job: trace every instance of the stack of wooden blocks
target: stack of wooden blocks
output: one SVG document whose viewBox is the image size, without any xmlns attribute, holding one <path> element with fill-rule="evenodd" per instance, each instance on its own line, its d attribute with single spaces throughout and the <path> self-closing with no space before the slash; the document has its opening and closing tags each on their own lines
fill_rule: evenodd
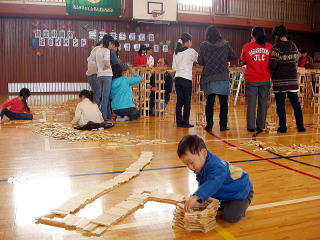
<svg viewBox="0 0 320 240">
<path fill-rule="evenodd" d="M 198 68 L 194 67 L 193 70 L 193 80 L 195 84 L 194 88 L 194 92 L 196 95 L 196 101 L 197 105 L 196 114 L 196 123 L 197 125 L 202 126 L 206 124 L 205 109 L 206 102 L 203 90 L 201 89 L 200 80 L 201 78 L 202 68 Z"/>
<path fill-rule="evenodd" d="M 313 119 L 314 127 L 319 127 L 320 125 L 320 70 L 317 70 L 315 74 L 315 82 L 314 93 L 313 100 L 314 110 Z"/>
<path fill-rule="evenodd" d="M 165 90 L 164 86 L 165 82 L 164 75 L 165 71 L 159 69 L 154 72 L 155 76 L 155 106 L 154 110 L 155 115 L 160 117 L 161 121 L 165 119 L 165 111 L 164 107 L 165 99 Z"/>
<path fill-rule="evenodd" d="M 217 199 L 209 198 L 206 202 L 202 203 L 198 203 L 193 209 L 193 211 L 189 212 L 185 212 L 184 208 L 184 204 L 181 203 L 177 205 L 176 209 L 174 213 L 174 222 L 173 220 L 174 225 L 187 231 L 194 231 L 207 232 L 213 229 L 216 225 L 216 217 L 218 209 L 220 205 L 219 201 Z"/>
</svg>

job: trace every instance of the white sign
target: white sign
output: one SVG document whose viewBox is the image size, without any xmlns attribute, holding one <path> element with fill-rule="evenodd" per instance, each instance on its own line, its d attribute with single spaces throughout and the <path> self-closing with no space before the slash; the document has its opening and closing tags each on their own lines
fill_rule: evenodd
<svg viewBox="0 0 320 240">
<path fill-rule="evenodd" d="M 93 31 L 89 31 L 89 39 L 96 39 L 97 37 L 97 31 L 95 30 L 91 30 Z"/>
<path fill-rule="evenodd" d="M 145 34 L 144 33 L 140 33 L 138 36 L 138 40 L 141 41 L 145 41 Z"/>
<path fill-rule="evenodd" d="M 129 40 L 131 41 L 135 41 L 135 33 L 130 33 L 129 36 Z"/>
<path fill-rule="evenodd" d="M 80 40 L 80 43 L 81 47 L 85 47 L 87 44 L 87 39 L 83 38 Z"/>
<path fill-rule="evenodd" d="M 63 39 L 63 46 L 65 47 L 69 47 L 69 39 Z"/>
<path fill-rule="evenodd" d="M 48 46 L 53 47 L 54 46 L 54 42 L 53 38 L 48 38 L 47 40 Z"/>
<path fill-rule="evenodd" d="M 155 52 L 159 52 L 159 45 L 154 45 L 153 48 L 154 53 Z"/>
<path fill-rule="evenodd" d="M 124 43 L 124 50 L 126 51 L 130 51 L 130 43 Z"/>
<path fill-rule="evenodd" d="M 61 39 L 60 38 L 56 38 L 55 41 L 55 46 L 57 47 L 61 47 Z"/>
<path fill-rule="evenodd" d="M 119 40 L 124 41 L 126 40 L 126 33 L 124 32 L 120 32 L 119 35 Z"/>
<path fill-rule="evenodd" d="M 140 47 L 140 44 L 134 44 L 134 49 L 135 51 L 139 51 Z"/>
<path fill-rule="evenodd" d="M 73 47 L 78 47 L 79 45 L 79 40 L 76 38 L 74 38 L 73 41 Z"/>
<path fill-rule="evenodd" d="M 154 41 L 154 34 L 150 33 L 149 32 L 148 37 L 149 41 Z"/>
<path fill-rule="evenodd" d="M 39 38 L 39 46 L 41 47 L 45 46 L 45 38 Z"/>
</svg>

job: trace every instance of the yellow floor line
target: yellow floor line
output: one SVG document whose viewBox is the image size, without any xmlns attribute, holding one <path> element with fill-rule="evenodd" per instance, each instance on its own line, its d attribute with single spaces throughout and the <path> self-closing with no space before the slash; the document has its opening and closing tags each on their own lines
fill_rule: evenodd
<svg viewBox="0 0 320 240">
<path fill-rule="evenodd" d="M 218 225 L 214 228 L 218 233 L 218 234 L 222 236 L 224 239 L 229 240 L 236 240 L 236 238 L 229 232 L 223 228 L 219 225 Z M 140 157 L 135 153 L 131 150 L 131 149 L 126 146 L 122 146 L 127 153 L 135 159 L 137 159 Z M 159 181 L 165 184 L 167 183 L 166 179 L 159 174 L 160 173 L 155 172 L 151 172 L 151 174 L 155 176 Z M 181 194 L 179 190 L 175 188 L 174 187 L 173 191 L 178 194 Z M 139 226 L 139 224 L 135 225 L 134 223 L 135 226 Z M 145 167 L 148 168 L 149 168 L 149 166 Z"/>
</svg>

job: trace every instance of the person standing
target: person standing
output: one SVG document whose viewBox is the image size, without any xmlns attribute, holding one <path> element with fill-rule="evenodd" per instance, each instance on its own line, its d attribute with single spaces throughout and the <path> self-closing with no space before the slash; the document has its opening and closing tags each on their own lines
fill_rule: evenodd
<svg viewBox="0 0 320 240">
<path fill-rule="evenodd" d="M 266 34 L 264 28 L 260 27 L 253 27 L 251 34 L 251 42 L 244 45 L 242 51 L 241 56 L 241 60 L 247 65 L 244 76 L 246 83 L 247 114 L 247 130 L 251 132 L 257 131 L 258 132 L 262 132 L 265 127 L 268 105 L 268 99 L 270 84 L 270 77 L 269 62 L 271 54 L 272 49 L 272 45 L 267 42 Z M 258 97 L 258 109 L 256 112 L 256 101 Z M 257 111 L 257 117 L 255 116 Z"/>
<path fill-rule="evenodd" d="M 147 65 L 149 67 L 154 67 L 154 59 L 152 55 L 152 47 L 147 47 L 146 49 Z"/>
<path fill-rule="evenodd" d="M 95 46 L 90 53 L 90 55 L 87 59 L 88 65 L 86 73 L 88 80 L 90 86 L 93 93 L 93 102 L 94 102 L 98 105 L 100 105 L 101 97 L 101 87 L 97 80 L 97 70 L 98 72 L 95 56 L 96 51 L 102 46 L 102 41 L 99 41 Z"/>
<path fill-rule="evenodd" d="M 175 76 L 175 89 L 177 94 L 176 115 L 176 123 L 177 127 L 189 128 L 195 126 L 190 124 L 189 120 L 190 114 L 192 90 L 192 73 L 193 63 L 197 61 L 198 54 L 192 47 L 192 36 L 188 33 L 183 33 L 178 41 L 178 44 L 175 50 L 173 57 L 173 63 L 172 68 L 176 71 Z M 182 107 L 183 109 L 183 116 L 182 113 Z"/>
<path fill-rule="evenodd" d="M 109 101 L 113 74 L 112 73 L 110 58 L 110 51 L 108 48 L 111 43 L 112 45 L 114 41 L 113 37 L 109 35 L 105 35 L 102 42 L 103 46 L 96 51 L 96 60 L 98 71 L 97 73 L 98 79 L 97 79 L 101 87 L 102 91 L 102 99 L 100 107 L 104 120 L 111 120 L 111 112 L 110 99 Z"/>
<path fill-rule="evenodd" d="M 230 94 L 230 80 L 228 66 L 228 60 L 236 60 L 236 56 L 232 48 L 228 42 L 222 39 L 219 31 L 215 26 L 211 25 L 206 29 L 206 41 L 201 44 L 198 59 L 198 63 L 203 66 L 203 69 L 200 81 L 201 86 L 204 92 L 206 99 L 206 118 L 207 124 L 204 130 L 211 131 L 213 127 L 213 114 L 215 98 L 217 96 L 219 97 L 220 109 L 220 131 L 224 131 L 229 130 L 228 125 L 228 97 Z"/>
<path fill-rule="evenodd" d="M 272 35 L 275 40 L 275 44 L 273 45 L 272 52 L 269 65 L 272 76 L 273 88 L 274 93 L 275 91 L 275 97 L 277 109 L 277 113 L 279 118 L 279 127 L 276 132 L 284 133 L 287 132 L 286 120 L 285 101 L 287 95 L 293 108 L 296 121 L 296 125 L 299 132 L 305 132 L 306 130 L 303 123 L 303 117 L 298 95 L 298 88 L 299 90 L 297 75 L 297 70 L 296 59 L 298 52 L 297 46 L 293 42 L 287 38 L 288 32 L 285 26 L 280 25 L 273 28 Z"/>
</svg>

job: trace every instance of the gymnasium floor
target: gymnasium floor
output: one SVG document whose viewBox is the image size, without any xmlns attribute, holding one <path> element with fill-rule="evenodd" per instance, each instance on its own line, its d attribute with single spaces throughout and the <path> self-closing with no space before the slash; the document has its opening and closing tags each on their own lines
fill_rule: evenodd
<svg viewBox="0 0 320 240">
<path fill-rule="evenodd" d="M 218 111 L 215 111 L 215 128 L 211 134 L 198 127 L 188 129 L 176 128 L 173 117 L 174 101 L 169 103 L 169 112 L 165 121 L 160 121 L 154 117 L 147 118 L 132 122 L 120 122 L 108 132 L 125 133 L 129 132 L 130 136 L 146 139 L 161 139 L 167 142 L 154 145 L 125 145 L 115 150 L 108 150 L 102 147 L 103 142 L 86 142 L 70 143 L 64 140 L 56 140 L 33 133 L 32 129 L 16 127 L 13 123 L 0 126 L 0 199 L 0 239 L 38 240 L 127 239 L 235 239 L 243 240 L 280 239 L 320 239 L 319 221 L 320 215 L 320 167 L 319 158 L 320 152 L 305 154 L 294 153 L 287 155 L 263 151 L 255 151 L 259 147 L 242 144 L 252 140 L 252 134 L 246 131 L 244 103 L 242 99 L 236 107 L 229 106 L 229 121 L 230 131 L 221 133 L 218 129 Z M 93 202 L 80 211 L 77 215 L 93 218 L 122 200 L 132 193 L 156 188 L 160 191 L 180 193 L 186 195 L 191 194 L 197 186 L 194 174 L 185 168 L 176 155 L 177 142 L 186 134 L 197 134 L 204 138 L 209 149 L 221 158 L 233 163 L 248 172 L 254 186 L 254 196 L 252 204 L 243 220 L 235 224 L 226 223 L 218 218 L 218 228 L 208 233 L 189 233 L 177 228 L 172 228 L 174 205 L 148 202 L 145 206 L 104 233 L 102 237 L 89 237 L 78 232 L 41 224 L 35 224 L 35 217 L 48 213 L 72 196 L 77 194 L 83 190 L 103 181 L 112 178 L 131 164 L 138 156 L 141 151 L 154 151 L 154 157 L 149 166 L 137 177 Z M 320 145 L 319 131 L 312 126 L 312 109 L 305 103 L 304 115 L 307 132 L 299 134 L 294 127 L 291 110 L 287 114 L 290 128 L 287 134 L 274 134 L 262 133 L 257 136 L 257 140 L 266 143 L 270 142 L 290 146 L 297 144 Z M 195 123 L 195 114 L 193 110 L 190 123 Z"/>
</svg>

